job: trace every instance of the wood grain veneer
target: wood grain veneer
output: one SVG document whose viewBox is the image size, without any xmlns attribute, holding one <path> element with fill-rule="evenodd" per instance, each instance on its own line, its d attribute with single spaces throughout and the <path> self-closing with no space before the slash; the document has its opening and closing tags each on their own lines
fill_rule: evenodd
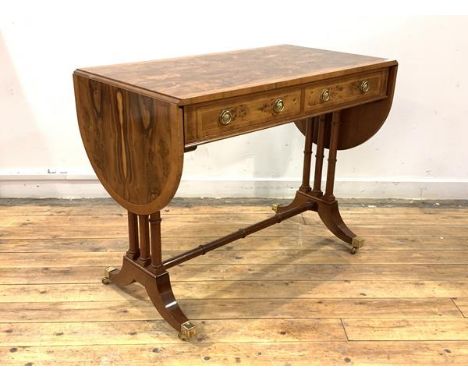
<svg viewBox="0 0 468 382">
<path fill-rule="evenodd" d="M 142 213 L 159 210 L 168 204 L 177 189 L 182 172 L 183 156 L 183 143 L 182 118 L 176 105 L 141 95 L 84 77 L 75 72 L 74 81 L 77 113 L 82 139 L 88 156 L 98 178 L 109 193 L 125 208 L 136 213 Z"/>
<path fill-rule="evenodd" d="M 342 219 L 334 193 L 335 170 L 338 150 L 354 147 L 369 139 L 382 125 L 390 110 L 394 92 L 397 69 L 397 62 L 378 58 L 286 45 L 265 48 L 174 59 L 75 70 L 74 81 L 78 121 L 83 142 L 92 165 L 100 181 L 115 200 L 128 210 L 128 247 L 120 270 L 112 267 L 105 270 L 104 284 L 114 283 L 121 287 L 137 282 L 144 286 L 151 301 L 166 322 L 179 332 L 180 337 L 187 340 L 196 336 L 196 328 L 183 311 L 173 293 L 169 272 L 171 268 L 307 211 L 317 212 L 323 223 L 337 238 L 350 245 L 353 255 L 364 244 L 364 240 L 349 229 Z M 274 206 L 275 215 L 169 258 L 162 257 L 161 211 L 174 196 L 181 178 L 184 152 L 196 148 L 198 144 L 247 133 L 287 122 L 295 122 L 305 136 L 302 183 L 290 204 Z M 317 143 L 313 187 L 311 187 L 312 151 L 313 142 Z M 327 176 L 324 189 L 321 181 L 324 172 Z M 326 165 L 323 158 L 326 148 L 328 156 Z"/>
<path fill-rule="evenodd" d="M 180 105 L 184 105 L 214 100 L 301 84 L 334 77 L 395 65 L 395 61 L 381 58 L 289 45 L 279 45 L 267 47 L 187 57 L 93 67 L 80 69 L 83 75 L 98 77 L 100 81 L 104 81 L 139 92 L 151 93 L 153 97 L 171 101 Z"/>
</svg>

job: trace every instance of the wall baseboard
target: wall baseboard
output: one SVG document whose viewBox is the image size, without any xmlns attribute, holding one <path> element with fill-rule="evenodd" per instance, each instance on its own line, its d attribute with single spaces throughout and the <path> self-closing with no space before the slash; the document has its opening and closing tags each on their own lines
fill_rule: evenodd
<svg viewBox="0 0 468 382">
<path fill-rule="evenodd" d="M 354 198 L 379 199 L 384 198 L 430 200 L 468 199 L 468 180 L 461 179 L 433 179 L 419 178 L 401 179 L 379 178 L 375 179 L 365 178 L 345 178 L 336 180 L 335 195 L 339 198 Z M 105 190 L 94 175 L 45 174 L 35 175 L 6 175 L 0 174 L 0 198 L 96 198 L 109 196 Z M 177 193 L 177 197 L 212 197 L 216 198 L 235 197 L 285 198 L 291 198 L 300 183 L 300 179 L 254 179 L 250 180 L 238 179 L 183 179 Z"/>
</svg>

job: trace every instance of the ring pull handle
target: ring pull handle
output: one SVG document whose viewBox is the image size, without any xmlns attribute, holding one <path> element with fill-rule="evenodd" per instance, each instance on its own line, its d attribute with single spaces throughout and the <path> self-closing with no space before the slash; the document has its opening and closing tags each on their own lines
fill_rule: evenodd
<svg viewBox="0 0 468 382">
<path fill-rule="evenodd" d="M 321 93 L 321 94 L 320 98 L 322 102 L 327 102 L 329 101 L 331 96 L 330 95 L 330 90 L 328 89 L 323 89 Z"/>
<path fill-rule="evenodd" d="M 285 107 L 285 103 L 284 103 L 283 99 L 279 98 L 277 99 L 276 99 L 273 105 L 273 110 L 275 113 L 279 113 L 283 111 Z"/>
<path fill-rule="evenodd" d="M 230 110 L 224 110 L 220 113 L 219 117 L 219 121 L 221 125 L 225 126 L 229 125 L 232 121 L 233 120 L 233 116 Z"/>
<path fill-rule="evenodd" d="M 363 94 L 367 93 L 370 89 L 370 85 L 368 81 L 369 80 L 364 80 L 360 82 L 359 88 L 360 90 L 362 94 Z"/>
</svg>

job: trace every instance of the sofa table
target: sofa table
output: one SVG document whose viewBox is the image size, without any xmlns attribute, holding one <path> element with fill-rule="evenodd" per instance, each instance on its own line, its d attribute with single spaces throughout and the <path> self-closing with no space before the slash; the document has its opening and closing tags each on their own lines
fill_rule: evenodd
<svg viewBox="0 0 468 382">
<path fill-rule="evenodd" d="M 129 248 L 124 256 L 121 269 L 107 268 L 103 282 L 123 286 L 136 281 L 142 284 L 159 313 L 177 331 L 182 339 L 188 339 L 196 335 L 196 328 L 182 311 L 173 293 L 168 272 L 170 268 L 306 211 L 316 211 L 327 228 L 337 237 L 350 245 L 352 254 L 365 242 L 350 230 L 342 220 L 334 194 L 334 183 L 337 152 L 360 145 L 376 133 L 384 122 L 391 108 L 398 64 L 393 60 L 287 45 L 276 46 L 197 56 L 77 69 L 73 75 L 78 120 L 81 136 L 89 159 L 97 176 L 110 195 L 128 211 Z M 291 204 L 272 207 L 276 213 L 267 219 L 168 259 L 163 259 L 161 249 L 161 211 L 172 199 L 180 183 L 185 152 L 195 150 L 199 145 L 272 127 L 293 121 L 305 137 L 302 182 Z M 325 185 L 322 189 L 322 170 L 325 150 L 328 154 Z M 310 181 L 312 149 L 316 144 L 313 182 Z"/>
</svg>

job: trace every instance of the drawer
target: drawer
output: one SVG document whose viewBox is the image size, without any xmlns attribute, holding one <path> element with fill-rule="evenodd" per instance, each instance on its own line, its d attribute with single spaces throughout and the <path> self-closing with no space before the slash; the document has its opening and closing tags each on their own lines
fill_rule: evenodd
<svg viewBox="0 0 468 382">
<path fill-rule="evenodd" d="M 359 74 L 350 78 L 330 80 L 326 81 L 306 87 L 305 94 L 304 111 L 308 113 L 318 111 L 324 111 L 338 107 L 357 104 L 385 97 L 386 96 L 387 84 L 388 70 L 387 70 Z"/>
<path fill-rule="evenodd" d="M 255 96 L 243 97 L 208 105 L 187 107 L 185 119 L 185 144 L 207 141 L 236 135 L 274 125 L 293 119 L 301 114 L 301 89 L 280 92 L 268 93 Z"/>
</svg>

